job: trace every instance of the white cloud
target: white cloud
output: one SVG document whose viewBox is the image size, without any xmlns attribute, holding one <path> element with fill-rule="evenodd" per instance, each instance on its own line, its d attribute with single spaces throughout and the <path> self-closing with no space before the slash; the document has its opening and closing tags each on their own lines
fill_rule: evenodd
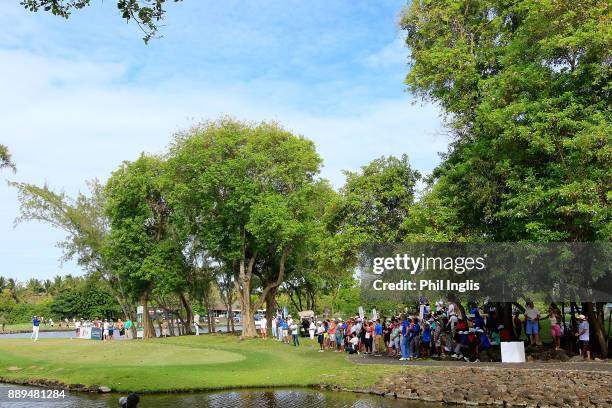
<svg viewBox="0 0 612 408">
<path fill-rule="evenodd" d="M 377 68 L 402 65 L 405 66 L 408 62 L 408 49 L 405 44 L 405 33 L 398 33 L 394 40 L 375 52 L 364 58 L 363 63 L 370 68 Z"/>
<path fill-rule="evenodd" d="M 366 104 L 350 100 L 351 88 L 344 89 L 338 104 L 341 109 L 316 114 L 300 108 L 304 86 L 290 82 L 259 80 L 255 84 L 246 82 L 226 84 L 189 81 L 170 77 L 146 88 L 126 82 L 127 66 L 114 62 L 44 57 L 25 50 L 0 50 L 0 68 L 0 116 L 0 142 L 8 145 L 18 166 L 18 174 L 2 174 L 5 178 L 36 183 L 47 182 L 72 194 L 85 189 L 85 180 L 96 177 L 103 180 L 123 161 L 136 158 L 141 151 L 160 152 L 167 146 L 173 132 L 187 127 L 195 120 L 214 118 L 222 114 L 230 114 L 242 119 L 260 120 L 273 119 L 315 141 L 325 165 L 323 175 L 337 187 L 343 183 L 342 169 L 354 170 L 381 155 L 408 153 L 415 168 L 429 172 L 437 162 L 437 152 L 445 149 L 447 141 L 436 133 L 441 129 L 437 108 L 412 106 L 407 94 Z M 53 246 L 62 235 L 43 224 L 22 225 L 13 231 L 12 222 L 18 211 L 15 191 L 0 184 L 0 257 L 9 269 L 0 273 L 25 279 L 30 276 L 47 277 L 59 273 L 56 268 L 60 252 Z M 62 273 L 79 273 L 75 265 L 68 265 Z M 377 61 L 384 62 L 386 53 L 382 52 Z"/>
</svg>

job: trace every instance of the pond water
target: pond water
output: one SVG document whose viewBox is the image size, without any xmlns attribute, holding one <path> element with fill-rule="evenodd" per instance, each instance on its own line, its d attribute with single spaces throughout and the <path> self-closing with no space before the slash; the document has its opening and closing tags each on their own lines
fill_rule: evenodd
<svg viewBox="0 0 612 408">
<path fill-rule="evenodd" d="M 50 338 L 67 338 L 76 337 L 75 331 L 72 330 L 68 331 L 39 331 L 39 339 Z M 0 332 L 0 339 L 5 338 L 30 338 L 31 333 L 20 333 L 4 334 Z M 199 332 L 204 334 L 208 333 L 208 329 L 206 327 L 202 327 Z M 218 327 L 216 331 L 226 332 L 226 327 L 224 326 L 222 327 Z M 114 340 L 121 340 L 120 336 L 116 336 Z M 238 330 L 241 328 L 238 324 L 234 329 Z M 160 335 L 158 327 L 155 334 Z M 178 335 L 178 331 L 176 334 Z"/>
<path fill-rule="evenodd" d="M 48 338 L 68 338 L 75 337 L 75 331 L 50 331 L 48 332 L 39 332 L 39 339 Z M 11 334 L 0 334 L 0 339 L 5 338 L 30 338 L 31 334 L 29 333 L 13 333 Z"/>
<path fill-rule="evenodd" d="M 261 390 L 249 390 L 180 394 L 168 394 L 142 395 L 139 408 L 168 408 L 172 407 L 183 408 L 191 407 L 214 408 L 328 408 L 371 408 L 428 407 L 439 408 L 443 406 L 414 402 L 409 402 L 369 395 L 301 389 L 265 389 Z M 0 408 L 44 407 L 59 408 L 97 408 L 118 407 L 118 394 L 85 394 L 69 393 L 63 398 L 52 400 L 14 399 L 8 400 L 8 390 L 43 390 L 38 388 L 0 384 Z"/>
</svg>

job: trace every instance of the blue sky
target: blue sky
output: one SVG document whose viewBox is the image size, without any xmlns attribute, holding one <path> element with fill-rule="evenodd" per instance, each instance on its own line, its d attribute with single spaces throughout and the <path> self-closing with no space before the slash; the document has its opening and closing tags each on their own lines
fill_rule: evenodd
<svg viewBox="0 0 612 408">
<path fill-rule="evenodd" d="M 437 107 L 415 101 L 403 86 L 409 55 L 397 23 L 404 1 L 231 1 L 185 0 L 179 4 L 169 3 L 162 38 L 144 45 L 137 25 L 125 23 L 118 15 L 114 0 L 92 1 L 93 5 L 65 20 L 51 15 L 27 12 L 13 0 L 2 6 L 0 40 L 0 142 L 9 146 L 18 167 L 17 175 L 4 171 L 0 178 L 42 184 L 73 194 L 86 190 L 85 180 L 96 178 L 103 180 L 124 160 L 132 160 L 142 152 L 160 153 L 167 145 L 173 133 L 199 121 L 227 114 L 247 120 L 277 120 L 287 128 L 314 140 L 324 161 L 323 175 L 337 187 L 343 184 L 342 170 L 355 170 L 380 155 L 408 153 L 414 167 L 427 174 L 439 162 L 438 152 L 446 150 L 447 141 Z M 16 191 L 0 183 L 0 274 L 24 281 L 30 277 L 47 278 L 59 274 L 81 274 L 74 263 L 60 264 L 61 250 L 54 245 L 65 235 L 44 224 L 30 223 L 13 228 L 13 221 L 18 214 Z"/>
</svg>

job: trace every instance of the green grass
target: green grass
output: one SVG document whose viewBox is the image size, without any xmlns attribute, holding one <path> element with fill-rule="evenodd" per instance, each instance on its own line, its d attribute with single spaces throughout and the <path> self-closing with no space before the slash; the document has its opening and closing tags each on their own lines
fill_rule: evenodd
<svg viewBox="0 0 612 408">
<path fill-rule="evenodd" d="M 305 386 L 328 384 L 352 388 L 373 385 L 386 375 L 402 370 L 402 366 L 374 365 L 354 365 L 344 353 L 319 353 L 312 349 L 310 341 L 306 338 L 301 347 L 296 348 L 273 341 L 256 339 L 243 341 L 232 335 L 214 335 L 176 337 L 161 339 L 107 342 L 72 339 L 41 339 L 36 343 L 26 339 L 0 339 L 0 376 L 7 380 L 24 379 L 37 379 L 58 380 L 68 384 L 105 385 L 116 391 L 163 391 L 196 390 L 247 387 L 290 386 Z"/>
</svg>

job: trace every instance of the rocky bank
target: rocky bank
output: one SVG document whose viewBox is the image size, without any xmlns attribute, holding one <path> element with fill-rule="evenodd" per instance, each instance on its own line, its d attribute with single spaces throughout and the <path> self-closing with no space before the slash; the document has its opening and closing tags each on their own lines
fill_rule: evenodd
<svg viewBox="0 0 612 408">
<path fill-rule="evenodd" d="M 468 405 L 483 405 L 517 407 L 612 407 L 612 376 L 611 372 L 556 370 L 535 370 L 504 368 L 453 368 L 434 369 L 411 369 L 393 377 L 388 378 L 370 389 L 350 390 L 352 391 L 376 394 L 401 399 Z"/>
</svg>

